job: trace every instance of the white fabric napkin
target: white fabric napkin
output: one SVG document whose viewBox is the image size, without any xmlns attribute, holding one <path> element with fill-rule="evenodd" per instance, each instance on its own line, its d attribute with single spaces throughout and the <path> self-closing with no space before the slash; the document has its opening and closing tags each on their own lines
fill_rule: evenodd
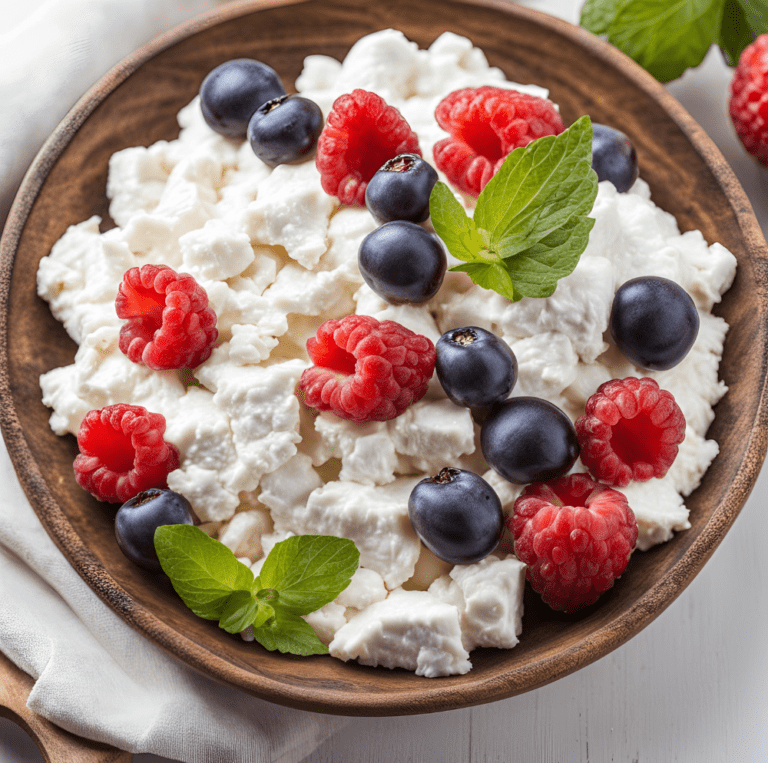
<svg viewBox="0 0 768 763">
<path fill-rule="evenodd" d="M 101 601 L 79 577 L 47 535 L 21 489 L 3 444 L 0 450 L 0 650 L 36 680 L 28 707 L 73 733 L 133 752 L 148 752 L 188 762 L 296 763 L 347 721 L 342 718 L 291 710 L 262 701 L 197 674 L 131 629 Z M 42 143 L 74 103 L 110 67 L 144 43 L 183 20 L 217 5 L 216 0 L 27 0 L 0 0 L 5 31 L 0 36 L 0 221 L 4 220 L 21 177 Z"/>
</svg>

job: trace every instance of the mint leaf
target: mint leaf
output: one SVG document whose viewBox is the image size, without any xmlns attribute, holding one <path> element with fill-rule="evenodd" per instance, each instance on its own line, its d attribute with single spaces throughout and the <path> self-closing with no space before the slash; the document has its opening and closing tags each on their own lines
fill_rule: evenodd
<svg viewBox="0 0 768 763">
<path fill-rule="evenodd" d="M 469 262 L 478 260 L 481 250 L 485 248 L 482 240 L 478 234 L 476 226 L 472 219 L 468 217 L 462 207 L 448 187 L 442 181 L 437 181 L 430 196 L 429 204 L 431 221 L 436 233 L 444 242 L 452 254 L 457 258 Z"/>
<path fill-rule="evenodd" d="M 256 620 L 260 607 L 269 607 L 269 611 L 263 619 L 264 621 L 274 614 L 269 605 L 264 605 L 255 597 L 251 591 L 237 591 L 232 593 L 226 603 L 219 622 L 219 626 L 226 631 L 234 634 L 243 631 Z"/>
<path fill-rule="evenodd" d="M 162 569 L 170 578 L 174 588 L 185 604 L 197 615 L 205 619 L 220 620 L 234 591 L 250 592 L 254 577 L 249 568 L 236 560 L 234 555 L 226 546 L 211 538 L 198 528 L 191 525 L 170 525 L 159 527 L 156 531 L 154 541 Z"/>
<path fill-rule="evenodd" d="M 743 50 L 761 34 L 768 33 L 768 0 L 725 0 L 720 31 L 719 45 L 722 50 L 729 65 L 736 66 Z"/>
<path fill-rule="evenodd" d="M 328 647 L 322 643 L 310 625 L 299 616 L 288 612 L 277 612 L 274 620 L 263 626 L 254 629 L 254 637 L 262 646 L 270 651 L 277 651 L 305 656 L 316 654 L 328 654 Z"/>
<path fill-rule="evenodd" d="M 348 585 L 359 563 L 359 552 L 351 540 L 329 536 L 307 536 L 292 536 L 275 545 L 261 569 L 260 575 L 261 587 L 275 589 L 280 596 L 270 604 L 277 610 L 302 615 L 315 611 L 336 598 Z"/>
<path fill-rule="evenodd" d="M 591 167 L 592 129 L 589 117 L 583 116 L 559 136 L 546 136 L 512 152 L 478 197 L 473 219 L 469 219 L 448 189 L 441 183 L 436 184 L 429 201 L 435 229 L 452 254 L 466 262 L 451 269 L 467 273 L 476 285 L 493 290 L 512 301 L 528 296 L 549 296 L 554 292 L 558 280 L 572 272 L 588 242 L 588 235 L 594 221 L 587 217 L 597 196 L 598 179 Z"/>
<path fill-rule="evenodd" d="M 526 250 L 563 225 L 574 215 L 586 215 L 592 208 L 597 192 L 598 178 L 591 168 L 592 130 L 589 117 L 583 116 L 559 136 L 546 136 L 511 154 L 480 194 L 474 215 L 474 221 L 478 228 L 489 233 L 491 250 L 506 259 Z"/>
<path fill-rule="evenodd" d="M 587 0 L 582 9 L 580 20 L 580 25 L 589 31 L 597 35 L 606 34 L 611 22 L 616 15 L 622 3 L 628 0 Z"/>
</svg>

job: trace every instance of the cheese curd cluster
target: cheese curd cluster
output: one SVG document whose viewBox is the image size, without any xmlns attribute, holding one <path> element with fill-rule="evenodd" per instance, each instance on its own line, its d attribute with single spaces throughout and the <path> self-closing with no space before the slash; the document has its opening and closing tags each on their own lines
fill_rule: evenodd
<svg viewBox="0 0 768 763">
<path fill-rule="evenodd" d="M 596 223 L 578 266 L 548 299 L 524 299 L 515 303 L 472 284 L 463 273 L 449 273 L 436 297 L 423 306 L 387 305 L 364 284 L 357 267 L 358 246 L 376 224 L 366 208 L 342 207 L 322 190 L 314 162 L 268 168 L 245 143 L 222 137 L 205 125 L 197 98 L 179 113 L 179 139 L 123 150 L 111 158 L 107 190 L 114 227 L 102 234 L 97 216 L 70 228 L 39 265 L 38 290 L 79 348 L 74 363 L 42 376 L 43 402 L 54 410 L 49 423 L 56 434 L 76 433 L 87 411 L 115 403 L 136 403 L 167 418 L 166 440 L 179 447 L 182 466 L 168 476 L 169 487 L 187 497 L 206 530 L 257 571 L 273 544 L 292 534 L 328 534 L 352 538 L 360 551 L 361 567 L 338 599 L 307 618 L 335 657 L 371 665 L 406 668 L 424 676 L 459 674 L 470 670 L 469 652 L 477 646 L 513 647 L 521 630 L 524 565 L 511 554 L 511 539 L 505 536 L 495 554 L 473 565 L 450 566 L 424 549 L 408 521 L 408 494 L 418 481 L 448 465 L 480 473 L 496 489 L 507 512 L 521 489 L 489 471 L 478 448 L 478 430 L 468 411 L 449 402 L 435 377 L 425 398 L 392 421 L 358 424 L 304 408 L 294 393 L 308 360 L 304 344 L 323 321 L 355 313 L 393 320 L 435 342 L 445 330 L 472 324 L 494 331 L 511 346 L 519 362 L 519 380 L 512 394 L 543 396 L 576 418 L 595 389 L 608 378 L 648 375 L 674 395 L 687 420 L 686 438 L 667 477 L 624 489 L 641 528 L 637 548 L 645 549 L 690 526 L 684 498 L 697 486 L 719 447 L 705 436 L 716 403 L 727 390 L 717 375 L 727 324 L 709 312 L 735 277 L 735 257 L 719 244 L 708 245 L 698 231 L 681 234 L 672 216 L 653 205 L 647 184 L 639 179 L 629 193 L 619 194 L 609 182 L 601 182 L 593 213 Z M 445 135 L 433 119 L 436 103 L 456 88 L 495 85 L 546 97 L 544 89 L 508 82 L 467 39 L 446 32 L 425 51 L 390 29 L 359 40 L 342 63 L 325 56 L 309 56 L 295 86 L 327 114 L 335 98 L 357 87 L 376 92 L 399 110 L 418 134 L 422 153 L 429 161 L 434 143 Z M 210 359 L 191 371 L 154 371 L 132 362 L 118 350 L 119 321 L 113 305 L 124 271 L 150 262 L 192 274 L 205 289 L 218 319 L 219 339 Z M 617 286 L 639 275 L 659 275 L 676 281 L 694 298 L 702 323 L 694 348 L 677 367 L 657 374 L 632 367 L 605 338 L 611 304 Z"/>
</svg>

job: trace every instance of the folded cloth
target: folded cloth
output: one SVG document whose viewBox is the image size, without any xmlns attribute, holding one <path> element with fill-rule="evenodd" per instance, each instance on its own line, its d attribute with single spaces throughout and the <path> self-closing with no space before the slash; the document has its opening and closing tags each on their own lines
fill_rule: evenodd
<svg viewBox="0 0 768 763">
<path fill-rule="evenodd" d="M 91 591 L 48 537 L 20 487 L 4 446 L 0 444 L 0 591 L 0 650 L 36 680 L 28 707 L 71 732 L 133 752 L 149 752 L 184 761 L 233 761 L 294 763 L 308 754 L 347 720 L 283 708 L 249 696 L 196 673 L 131 629 Z M 215 0 L 30 0 L 4 12 L 5 31 L 0 36 L 0 222 L 4 219 L 21 176 L 46 137 L 81 95 L 116 62 L 168 28 L 218 4 Z"/>
</svg>

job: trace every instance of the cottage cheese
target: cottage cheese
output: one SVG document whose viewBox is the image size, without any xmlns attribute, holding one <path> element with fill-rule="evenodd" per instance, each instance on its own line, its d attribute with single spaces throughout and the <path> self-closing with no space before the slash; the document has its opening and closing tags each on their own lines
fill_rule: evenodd
<svg viewBox="0 0 768 763">
<path fill-rule="evenodd" d="M 168 484 L 189 498 L 203 526 L 257 571 L 273 544 L 295 533 L 326 533 L 352 538 L 361 552 L 361 566 L 346 592 L 307 618 L 338 659 L 413 670 L 424 677 L 464 673 L 471 668 L 469 652 L 477 646 L 508 648 L 516 644 L 522 625 L 523 565 L 511 555 L 511 539 L 504 536 L 495 554 L 476 564 L 452 567 L 421 546 L 407 518 L 407 497 L 415 482 L 449 464 L 479 472 L 495 487 L 507 512 L 521 489 L 488 470 L 477 444 L 478 430 L 467 411 L 451 404 L 434 378 L 426 397 L 393 421 L 359 425 L 302 408 L 293 391 L 308 362 L 304 344 L 322 322 L 354 312 L 394 320 L 435 341 L 447 329 L 472 324 L 492 330 L 509 342 L 519 360 L 519 380 L 513 394 L 545 396 L 575 419 L 599 384 L 613 377 L 649 375 L 674 394 L 688 420 L 687 435 L 667 477 L 625 489 L 640 528 L 638 548 L 645 549 L 690 526 L 684 501 L 717 453 L 717 443 L 705 439 L 715 402 L 727 391 L 716 375 L 727 325 L 709 312 L 734 278 L 735 258 L 719 244 L 708 245 L 697 231 L 681 234 L 673 217 L 655 206 L 641 178 L 626 195 L 601 182 L 592 215 L 597 220 L 579 264 L 548 299 L 524 299 L 515 303 L 473 285 L 463 273 L 448 273 L 439 294 L 426 306 L 390 306 L 364 285 L 357 267 L 357 246 L 376 225 L 366 209 L 341 207 L 322 190 L 314 162 L 268 169 L 244 143 L 220 137 L 205 125 L 197 99 L 179 113 L 179 139 L 121 151 L 112 158 L 107 189 L 115 228 L 101 234 L 96 216 L 69 229 L 39 266 L 38 290 L 79 347 L 73 364 L 42 376 L 43 402 L 52 408 L 51 425 L 56 434 L 76 433 L 87 411 L 118 402 L 141 404 L 167 418 L 167 439 L 178 446 L 183 460 Z M 328 113 L 334 98 L 357 87 L 375 91 L 400 110 L 418 134 L 424 156 L 443 135 L 433 117 L 435 106 L 450 91 L 467 86 L 494 85 L 546 96 L 540 87 L 511 84 L 464 38 L 444 33 L 426 52 L 391 29 L 360 39 L 342 63 L 324 56 L 309 56 L 296 87 Z M 128 267 L 159 262 L 192 274 L 206 290 L 218 317 L 219 339 L 210 359 L 192 372 L 155 372 L 129 361 L 117 347 L 120 324 L 113 307 L 119 282 Z M 693 297 L 702 319 L 698 339 L 686 359 L 670 371 L 649 374 L 634 367 L 611 346 L 606 333 L 613 293 L 627 279 L 652 273 L 676 280 Z"/>
</svg>

